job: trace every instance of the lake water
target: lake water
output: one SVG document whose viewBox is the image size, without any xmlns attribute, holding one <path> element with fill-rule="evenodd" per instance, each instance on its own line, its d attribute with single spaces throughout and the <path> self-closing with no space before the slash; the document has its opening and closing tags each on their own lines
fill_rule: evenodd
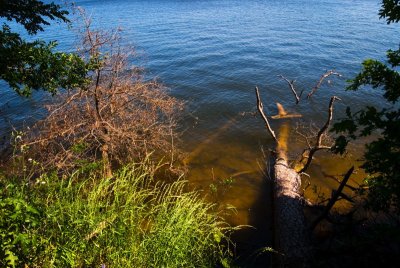
<svg viewBox="0 0 400 268">
<path fill-rule="evenodd" d="M 264 176 L 265 162 L 261 148 L 272 146 L 272 141 L 264 129 L 261 119 L 252 115 L 256 111 L 254 90 L 255 84 L 259 86 L 266 111 L 270 115 L 277 113 L 275 102 L 281 102 L 286 109 L 304 115 L 302 120 L 306 125 L 311 121 L 319 125 L 324 121 L 330 96 L 335 95 L 342 97 L 342 101 L 336 105 L 337 116 L 350 104 L 354 109 L 369 104 L 383 105 L 379 92 L 368 89 L 363 91 L 349 93 L 344 91 L 346 80 L 354 76 L 360 69 L 360 62 L 368 57 L 384 59 L 386 49 L 398 47 L 399 29 L 378 19 L 379 1 L 366 0 L 193 0 L 89 0 L 75 2 L 92 15 L 95 26 L 106 28 L 122 27 L 124 40 L 135 45 L 139 56 L 135 63 L 145 67 L 148 77 L 156 77 L 171 89 L 171 94 L 187 102 L 187 109 L 181 121 L 183 150 L 188 154 L 185 160 L 190 169 L 188 180 L 197 188 L 219 203 L 221 208 L 233 205 L 237 211 L 226 218 L 233 224 L 251 224 L 256 226 L 260 232 L 253 235 L 257 245 L 263 245 L 269 233 L 265 229 L 268 202 Z M 0 129 L 5 130 L 10 123 L 19 125 L 30 116 L 40 114 L 41 110 L 31 110 L 40 107 L 40 96 L 29 100 L 22 100 L 4 87 L 0 101 L 0 110 L 3 116 Z M 320 155 L 310 172 L 311 181 L 319 186 L 336 187 L 336 183 L 326 177 L 341 174 L 351 163 L 347 161 Z M 283 75 L 290 79 L 296 79 L 297 87 L 307 93 L 323 73 L 331 68 L 343 74 L 343 78 L 332 78 L 330 84 L 325 83 L 310 101 L 303 100 L 297 107 L 286 83 L 276 76 Z M 63 26 L 51 26 L 38 37 L 59 40 L 61 49 L 73 49 L 73 34 Z M 292 133 L 297 120 L 271 122 L 277 132 L 282 124 L 290 124 Z M 293 134 L 289 148 L 297 152 L 304 146 L 304 142 L 294 142 L 297 136 Z M 233 183 L 227 183 L 229 178 L 233 179 Z"/>
</svg>

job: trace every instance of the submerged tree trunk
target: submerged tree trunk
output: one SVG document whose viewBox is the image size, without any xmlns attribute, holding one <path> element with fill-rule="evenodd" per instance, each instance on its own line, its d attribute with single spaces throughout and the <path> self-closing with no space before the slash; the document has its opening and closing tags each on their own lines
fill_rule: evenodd
<svg viewBox="0 0 400 268">
<path fill-rule="evenodd" d="M 274 213 L 274 217 L 275 249 L 282 254 L 277 255 L 274 266 L 281 267 L 303 267 L 307 266 L 309 254 L 309 237 L 304 214 L 303 208 L 301 184 L 301 177 L 295 170 L 288 165 L 287 156 L 287 148 L 288 124 L 282 124 L 279 133 L 279 138 L 277 146 L 277 152 L 272 174 L 274 181 L 273 197 Z"/>
<path fill-rule="evenodd" d="M 261 101 L 258 88 L 256 86 L 257 107 L 266 125 L 267 130 L 276 143 L 276 159 L 273 159 L 274 163 L 271 176 L 274 180 L 273 193 L 274 227 L 274 248 L 279 252 L 274 261 L 274 267 L 306 267 L 309 262 L 310 251 L 309 232 L 307 228 L 303 208 L 303 203 L 301 185 L 301 178 L 298 172 L 288 165 L 287 148 L 289 132 L 289 124 L 283 123 L 280 128 L 278 138 L 273 131 L 263 110 L 263 105 Z"/>
<path fill-rule="evenodd" d="M 256 86 L 257 108 L 265 123 L 267 130 L 276 143 L 276 157 L 271 174 L 270 174 L 274 181 L 273 192 L 273 197 L 275 244 L 275 248 L 279 253 L 274 266 L 283 267 L 304 267 L 309 266 L 311 253 L 310 241 L 309 236 L 311 232 L 307 227 L 304 213 L 300 174 L 306 170 L 311 163 L 314 154 L 320 150 L 327 150 L 332 148 L 332 146 L 326 146 L 322 144 L 323 137 L 328 129 L 333 117 L 333 105 L 336 100 L 341 100 L 335 96 L 331 97 L 329 104 L 327 121 L 318 132 L 314 146 L 307 141 L 309 148 L 305 150 L 297 164 L 293 167 L 288 165 L 287 149 L 289 130 L 288 124 L 282 123 L 277 136 L 268 122 L 268 118 L 263 111 L 263 107 L 258 88 Z M 329 71 L 321 77 L 321 79 L 308 96 L 309 98 L 321 85 L 323 80 L 330 75 L 341 75 L 333 71 Z M 277 103 L 279 115 L 271 117 L 276 119 L 288 117 L 282 106 Z M 293 82 L 281 76 L 284 79 L 289 83 L 292 91 L 296 98 L 296 105 L 300 100 L 294 88 Z"/>
</svg>

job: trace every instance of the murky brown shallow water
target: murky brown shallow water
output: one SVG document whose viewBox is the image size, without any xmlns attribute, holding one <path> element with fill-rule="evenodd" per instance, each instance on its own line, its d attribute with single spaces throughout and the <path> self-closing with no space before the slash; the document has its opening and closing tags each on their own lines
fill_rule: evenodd
<svg viewBox="0 0 400 268">
<path fill-rule="evenodd" d="M 249 137 L 238 137 L 237 124 L 240 124 L 240 120 L 254 120 L 255 124 L 263 125 L 262 119 L 257 118 L 236 117 L 227 120 L 221 127 L 210 133 L 200 143 L 193 142 L 193 136 L 196 131 L 187 134 L 190 140 L 186 142 L 188 154 L 185 161 L 189 168 L 188 180 L 191 186 L 202 191 L 209 200 L 218 204 L 218 209 L 224 212 L 225 219 L 233 226 L 242 225 L 248 225 L 253 227 L 245 227 L 233 237 L 240 251 L 245 254 L 250 255 L 262 247 L 271 246 L 272 239 L 271 185 L 268 175 L 267 165 L 268 157 L 268 148 L 274 146 L 265 130 L 265 139 L 249 139 Z M 303 186 L 305 190 L 305 197 L 314 203 L 330 197 L 331 191 L 337 188 L 342 177 L 353 164 L 357 167 L 349 182 L 349 186 L 356 186 L 361 183 L 365 175 L 362 171 L 357 168 L 361 163 L 359 159 L 363 150 L 363 146 L 361 142 L 351 146 L 348 154 L 344 158 L 327 152 L 317 152 L 308 172 L 309 176 L 303 176 Z M 274 121 L 277 136 L 288 135 L 289 141 L 287 145 L 289 158 L 294 160 L 306 146 L 305 142 L 296 132 L 295 127 L 298 120 L 291 119 Z M 350 209 L 350 203 L 346 201 L 338 201 L 334 209 L 342 211 Z M 255 266 L 268 263 L 268 256 L 262 256 Z M 285 133 L 280 133 L 282 123 L 287 126 Z M 346 189 L 345 193 L 351 196 L 352 192 Z M 245 138 L 246 142 L 239 142 L 238 140 Z"/>
<path fill-rule="evenodd" d="M 266 149 L 274 145 L 270 142 L 263 144 L 238 142 L 234 139 L 229 140 L 231 128 L 236 120 L 231 120 L 201 142 L 189 144 L 186 149 L 189 153 L 185 160 L 189 168 L 188 179 L 194 188 L 202 190 L 208 198 L 220 204 L 221 208 L 234 206 L 237 211 L 236 215 L 229 218 L 230 223 L 234 225 L 243 224 L 249 224 L 250 214 L 249 210 L 259 198 L 261 187 L 265 185 L 265 180 L 268 180 L 266 166 L 268 159 Z M 355 187 L 361 183 L 365 175 L 358 167 L 361 163 L 360 159 L 363 149 L 363 145 L 359 143 L 352 146 L 344 157 L 321 151 L 317 153 L 307 173 L 310 176 L 303 176 L 303 184 L 306 189 L 305 196 L 313 202 L 322 196 L 329 197 L 332 190 L 337 188 L 342 177 L 351 166 L 356 165 L 356 170 L 348 184 Z M 306 148 L 305 142 L 298 141 L 301 139 L 292 127 L 287 134 L 290 136 L 288 147 L 289 158 L 293 160 Z M 338 202 L 337 209 L 346 208 L 345 202 Z M 294 120 L 287 121 L 281 120 L 280 124 L 294 124 Z M 270 200 L 264 200 L 267 207 Z M 257 122 L 262 125 L 262 119 Z M 265 131 L 265 136 L 270 135 Z M 282 134 L 277 132 L 278 136 Z"/>
</svg>

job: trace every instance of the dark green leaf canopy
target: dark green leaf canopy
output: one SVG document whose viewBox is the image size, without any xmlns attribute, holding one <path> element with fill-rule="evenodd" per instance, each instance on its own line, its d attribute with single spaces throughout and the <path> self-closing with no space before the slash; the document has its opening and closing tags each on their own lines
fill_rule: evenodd
<svg viewBox="0 0 400 268">
<path fill-rule="evenodd" d="M 0 31 L 0 78 L 8 83 L 11 88 L 21 95 L 29 96 L 32 90 L 43 90 L 48 91 L 54 94 L 59 89 L 71 89 L 85 84 L 86 80 L 87 65 L 78 55 L 69 53 L 55 52 L 56 42 L 46 42 L 39 40 L 32 42 L 28 42 L 23 39 L 20 34 L 12 31 L 10 26 L 4 23 Z M 53 3 L 45 4 L 41 1 L 33 0 L 0 0 L 0 16 L 10 21 L 14 21 L 24 26 L 28 33 L 33 35 L 39 31 L 43 31 L 43 26 L 51 24 L 47 20 L 56 20 L 64 22 L 68 22 L 66 16 L 69 12 L 62 10 L 60 6 Z"/>
<path fill-rule="evenodd" d="M 379 12 L 380 18 L 385 18 L 388 24 L 395 22 L 397 22 L 396 23 L 400 21 L 400 1 L 398 0 L 383 0 L 381 8 Z"/>
<path fill-rule="evenodd" d="M 41 1 L 33 0 L 0 0 L 0 17 L 6 18 L 9 21 L 14 21 L 24 26 L 29 34 L 35 34 L 39 31 L 43 31 L 43 26 L 51 24 L 45 19 L 55 20 L 59 20 L 65 22 L 69 22 L 65 15 L 68 15 L 68 11 L 62 10 L 60 6 L 53 3 L 45 4 Z"/>
</svg>

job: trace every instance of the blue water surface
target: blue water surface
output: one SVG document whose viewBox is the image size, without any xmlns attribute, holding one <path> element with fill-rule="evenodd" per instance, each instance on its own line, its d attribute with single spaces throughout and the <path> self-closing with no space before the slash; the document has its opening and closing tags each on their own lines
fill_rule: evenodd
<svg viewBox="0 0 400 268">
<path fill-rule="evenodd" d="M 188 110 L 196 117 L 206 122 L 207 127 L 199 129 L 200 137 L 238 113 L 252 110 L 254 106 L 254 86 L 259 85 L 269 111 L 275 112 L 275 102 L 279 101 L 287 107 L 292 107 L 293 98 L 285 83 L 275 76 L 281 74 L 291 79 L 297 79 L 298 89 L 308 91 L 323 72 L 333 68 L 345 76 L 341 80 L 334 79 L 334 85 L 321 90 L 318 95 L 319 100 L 300 107 L 303 113 L 316 119 L 330 95 L 345 95 L 343 103 L 359 106 L 374 102 L 379 94 L 371 90 L 349 94 L 343 93 L 346 78 L 351 78 L 360 68 L 360 62 L 369 57 L 383 59 L 387 48 L 397 48 L 399 32 L 396 26 L 388 25 L 378 18 L 379 1 L 369 0 L 300 0 L 294 1 L 270 0 L 266 1 L 256 0 L 243 1 L 229 0 L 88 0 L 77 1 L 76 5 L 84 7 L 93 20 L 93 26 L 111 29 L 122 27 L 124 42 L 134 44 L 140 57 L 135 63 L 145 67 L 149 77 L 156 77 L 169 87 L 174 95 L 188 101 Z M 18 122 L 31 115 L 30 105 L 36 106 L 36 100 L 22 102 L 4 87 L 3 97 L 0 101 L 0 109 L 9 122 Z M 76 40 L 74 32 L 68 30 L 66 26 L 56 24 L 38 36 L 47 40 L 59 40 L 60 49 L 73 50 Z M 241 128 L 249 126 L 242 122 Z"/>
</svg>

